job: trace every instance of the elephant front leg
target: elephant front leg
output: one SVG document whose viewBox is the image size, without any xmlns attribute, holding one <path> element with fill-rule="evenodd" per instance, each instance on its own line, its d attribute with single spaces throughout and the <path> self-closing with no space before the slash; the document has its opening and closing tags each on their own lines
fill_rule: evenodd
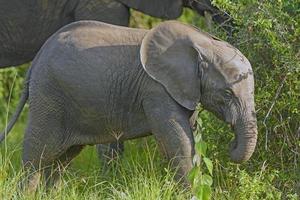
<svg viewBox="0 0 300 200">
<path fill-rule="evenodd" d="M 152 128 L 152 132 L 159 144 L 160 148 L 166 156 L 171 162 L 171 166 L 177 170 L 176 179 L 184 182 L 184 184 L 189 184 L 186 177 L 187 173 L 191 170 L 192 166 L 192 160 L 194 153 L 194 141 L 192 132 L 189 121 L 190 113 L 186 110 L 178 105 L 174 101 L 174 105 L 161 105 L 150 103 L 146 104 L 145 109 L 147 117 Z"/>
</svg>

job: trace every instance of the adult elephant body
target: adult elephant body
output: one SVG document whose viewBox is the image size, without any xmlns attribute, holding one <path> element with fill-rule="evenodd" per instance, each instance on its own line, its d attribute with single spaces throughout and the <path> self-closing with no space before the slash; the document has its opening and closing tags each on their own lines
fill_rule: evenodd
<svg viewBox="0 0 300 200">
<path fill-rule="evenodd" d="M 226 18 L 216 8 L 212 6 L 208 0 L 201 0 L 197 1 L 191 0 L 153 0 L 149 1 L 145 0 L 71 0 L 9 0 L 0 0 L 0 68 L 19 65 L 31 61 L 48 37 L 63 26 L 72 22 L 82 20 L 95 20 L 117 25 L 128 26 L 130 14 L 128 8 L 132 8 L 153 16 L 168 19 L 174 19 L 180 16 L 183 6 L 192 8 L 203 15 L 205 10 L 213 14 L 215 21 L 222 23 Z"/>
<path fill-rule="evenodd" d="M 167 158 L 172 159 L 174 167 L 178 167 L 178 178 L 185 174 L 192 168 L 192 159 L 194 152 L 194 141 L 189 119 L 199 102 L 207 109 L 224 121 L 232 125 L 234 129 L 236 137 L 231 147 L 231 157 L 234 162 L 242 162 L 248 160 L 254 151 L 257 135 L 256 121 L 254 105 L 254 82 L 251 66 L 247 59 L 234 47 L 190 26 L 172 21 L 163 23 L 149 31 L 141 29 L 133 29 L 92 21 L 82 21 L 66 26 L 51 37 L 43 46 L 34 60 L 27 77 L 26 86 L 19 106 L 13 120 L 9 124 L 7 131 L 11 129 L 22 109 L 27 99 L 29 100 L 29 121 L 24 140 L 23 162 L 36 169 L 41 169 L 54 163 L 64 163 L 76 156 L 85 145 L 116 142 L 153 134 Z"/>
<path fill-rule="evenodd" d="M 25 0 L 0 0 L 0 68 L 19 65 L 31 61 L 48 37 L 65 25 L 75 21 L 89 19 L 101 21 L 119 25 L 127 26 L 129 19 L 129 12 L 126 6 L 116 1 L 100 0 L 80 0 Z"/>
</svg>

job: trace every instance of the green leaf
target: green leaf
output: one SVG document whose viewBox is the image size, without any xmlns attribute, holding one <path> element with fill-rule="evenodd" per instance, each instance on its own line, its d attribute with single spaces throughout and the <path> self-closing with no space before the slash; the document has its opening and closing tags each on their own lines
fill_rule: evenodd
<svg viewBox="0 0 300 200">
<path fill-rule="evenodd" d="M 213 166 L 212 162 L 209 158 L 205 157 L 204 156 L 203 160 L 205 163 L 208 170 L 211 175 L 212 175 L 213 170 Z"/>
<path fill-rule="evenodd" d="M 196 184 L 198 181 L 200 177 L 200 167 L 193 167 L 190 171 L 187 176 L 189 181 L 190 181 L 192 185 Z"/>
<path fill-rule="evenodd" d="M 195 149 L 197 154 L 204 156 L 206 155 L 207 145 L 204 141 L 199 141 L 199 142 L 195 144 Z"/>
<path fill-rule="evenodd" d="M 193 166 L 200 166 L 200 163 L 201 159 L 199 155 L 197 154 L 195 154 L 192 161 L 193 161 Z"/>
<path fill-rule="evenodd" d="M 201 139 L 201 134 L 196 134 L 195 139 L 195 143 L 196 143 L 200 142 L 202 138 Z M 200 131 L 200 130 L 199 129 L 199 131 Z"/>
<path fill-rule="evenodd" d="M 207 174 L 203 174 L 202 178 L 201 176 L 201 181 L 203 185 L 205 185 L 212 186 L 213 180 L 211 176 Z"/>
<path fill-rule="evenodd" d="M 195 195 L 198 199 L 199 200 L 209 200 L 211 199 L 211 195 L 212 193 L 211 188 L 207 185 L 200 185 L 196 188 Z"/>
</svg>

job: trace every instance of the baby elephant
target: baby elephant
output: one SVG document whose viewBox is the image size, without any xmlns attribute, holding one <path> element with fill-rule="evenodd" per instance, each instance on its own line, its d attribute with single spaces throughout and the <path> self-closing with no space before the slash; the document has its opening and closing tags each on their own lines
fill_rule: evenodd
<svg viewBox="0 0 300 200">
<path fill-rule="evenodd" d="M 253 73 L 249 61 L 233 46 L 193 27 L 174 21 L 167 21 L 150 30 L 136 29 L 116 26 L 94 21 L 81 21 L 65 26 L 48 39 L 35 58 L 28 73 L 24 91 L 15 115 L 7 127 L 7 132 L 11 129 L 28 99 L 30 111 L 29 120 L 24 139 L 23 161 L 24 165 L 34 172 L 29 181 L 31 187 L 35 189 L 39 175 L 42 171 L 47 180 L 53 180 L 53 173 L 48 171 L 57 165 L 66 164 L 78 154 L 85 145 L 103 144 L 132 139 L 153 134 L 166 156 L 178 170 L 176 178 L 183 178 L 192 167 L 192 159 L 194 152 L 194 141 L 189 119 L 199 102 L 208 110 L 232 126 L 236 136 L 231 145 L 230 154 L 232 160 L 238 163 L 249 159 L 254 151 L 257 138 L 257 129 L 254 102 L 254 86 Z"/>
</svg>

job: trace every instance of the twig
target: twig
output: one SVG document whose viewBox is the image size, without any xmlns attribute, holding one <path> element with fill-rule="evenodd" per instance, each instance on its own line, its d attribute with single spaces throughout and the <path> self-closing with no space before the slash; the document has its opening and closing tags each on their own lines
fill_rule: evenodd
<svg viewBox="0 0 300 200">
<path fill-rule="evenodd" d="M 265 150 L 268 150 L 268 129 L 266 123 L 266 122 L 270 115 L 273 108 L 274 107 L 279 96 L 283 87 L 284 83 L 285 82 L 287 78 L 287 73 L 282 80 L 280 84 L 280 85 L 277 90 L 273 101 L 263 121 L 263 124 L 266 130 L 265 139 Z"/>
<path fill-rule="evenodd" d="M 297 169 L 299 167 L 298 163 L 298 159 L 300 155 L 299 147 L 300 146 L 296 145 L 296 150 L 295 148 L 296 151 L 291 150 L 294 154 L 295 152 L 294 162 Z M 300 126 L 299 126 L 297 131 L 296 134 L 296 139 L 300 139 Z"/>
</svg>

